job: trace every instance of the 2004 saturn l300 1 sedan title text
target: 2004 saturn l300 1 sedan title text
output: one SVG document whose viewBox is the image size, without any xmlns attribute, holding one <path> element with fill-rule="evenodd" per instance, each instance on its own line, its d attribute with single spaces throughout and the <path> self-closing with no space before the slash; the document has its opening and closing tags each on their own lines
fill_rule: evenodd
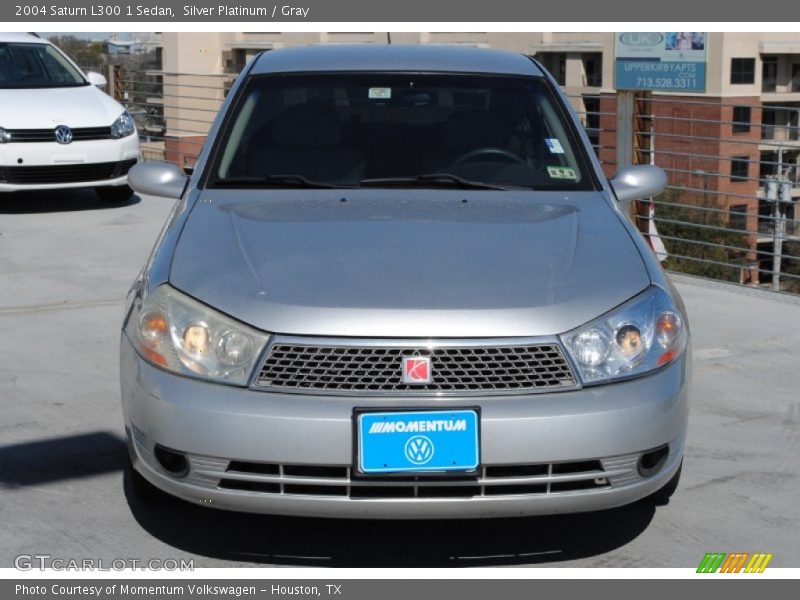
<svg viewBox="0 0 800 600">
<path fill-rule="evenodd" d="M 686 430 L 690 379 L 689 331 L 682 302 L 645 241 L 619 207 L 632 200 L 658 194 L 666 185 L 665 173 L 653 166 L 628 167 L 607 181 L 577 118 L 552 77 L 528 56 L 472 48 L 368 45 L 266 51 L 250 62 L 228 95 L 190 178 L 172 164 L 146 163 L 132 169 L 129 184 L 140 193 L 176 199 L 175 207 L 149 260 L 130 291 L 121 337 L 122 402 L 135 492 L 151 500 L 165 492 L 204 506 L 261 513 L 366 518 L 442 518 L 514 516 L 598 510 L 639 501 L 666 502 L 679 482 Z"/>
</svg>

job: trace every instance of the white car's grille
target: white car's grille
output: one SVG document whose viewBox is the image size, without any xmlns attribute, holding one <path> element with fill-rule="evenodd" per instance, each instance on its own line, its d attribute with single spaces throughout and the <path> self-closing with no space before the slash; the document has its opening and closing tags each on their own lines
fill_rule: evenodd
<svg viewBox="0 0 800 600">
<path fill-rule="evenodd" d="M 29 143 L 56 142 L 55 128 L 48 129 L 6 129 L 7 143 Z M 103 127 L 93 127 L 77 128 L 71 129 L 72 137 L 72 142 L 98 140 L 111 139 L 111 126 L 105 126 Z"/>
<path fill-rule="evenodd" d="M 255 382 L 255 387 L 312 393 L 357 393 L 400 394 L 447 393 L 524 392 L 554 390 L 576 387 L 576 379 L 558 343 L 431 346 L 427 345 L 354 345 L 285 343 L 277 340 L 270 349 Z M 431 382 L 416 384 L 402 382 L 403 357 L 430 357 Z"/>
<path fill-rule="evenodd" d="M 124 176 L 137 161 L 133 159 L 124 161 L 101 163 L 59 164 L 39 166 L 6 166 L 0 167 L 0 183 L 19 184 L 45 184 L 76 183 L 114 179 Z"/>
</svg>

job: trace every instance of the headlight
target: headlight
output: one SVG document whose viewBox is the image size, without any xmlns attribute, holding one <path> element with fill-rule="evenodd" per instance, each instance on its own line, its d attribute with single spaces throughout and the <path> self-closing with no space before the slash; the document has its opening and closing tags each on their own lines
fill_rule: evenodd
<svg viewBox="0 0 800 600">
<path fill-rule="evenodd" d="M 126 137 L 134 133 L 135 129 L 135 125 L 133 119 L 128 111 L 124 111 L 111 126 L 111 137 L 115 139 Z"/>
<path fill-rule="evenodd" d="M 606 315 L 562 336 L 563 343 L 578 368 L 582 381 L 587 384 L 641 375 L 676 360 L 684 351 L 688 337 L 683 317 L 670 295 L 661 288 L 654 286 Z"/>
<path fill-rule="evenodd" d="M 0 143 L 5 143 L 9 141 L 10 141 L 10 133 L 9 135 L 5 128 L 1 127 L 0 128 Z"/>
<path fill-rule="evenodd" d="M 269 336 L 223 315 L 166 285 L 162 285 L 149 294 L 139 306 L 135 304 L 126 328 L 126 332 L 142 356 L 150 362 L 176 373 L 237 385 L 246 385 L 258 359 L 268 340 Z"/>
</svg>

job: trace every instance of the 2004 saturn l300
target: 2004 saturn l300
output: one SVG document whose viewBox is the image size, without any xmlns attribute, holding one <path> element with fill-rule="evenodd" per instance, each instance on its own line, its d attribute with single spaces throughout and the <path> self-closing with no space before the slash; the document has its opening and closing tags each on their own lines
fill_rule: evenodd
<svg viewBox="0 0 800 600">
<path fill-rule="evenodd" d="M 240 75 L 214 125 L 191 178 L 163 163 L 141 164 L 129 173 L 134 190 L 179 200 L 147 264 L 130 292 L 121 341 L 122 398 L 135 493 L 148 498 L 162 491 L 195 503 L 231 510 L 290 515 L 378 518 L 490 517 L 586 511 L 622 505 L 646 498 L 662 503 L 675 491 L 682 463 L 690 376 L 689 333 L 682 303 L 655 257 L 618 204 L 660 193 L 667 179 L 655 166 L 629 167 L 607 181 L 575 116 L 553 79 L 531 58 L 506 52 L 452 47 L 370 46 L 292 48 L 260 54 Z"/>
</svg>

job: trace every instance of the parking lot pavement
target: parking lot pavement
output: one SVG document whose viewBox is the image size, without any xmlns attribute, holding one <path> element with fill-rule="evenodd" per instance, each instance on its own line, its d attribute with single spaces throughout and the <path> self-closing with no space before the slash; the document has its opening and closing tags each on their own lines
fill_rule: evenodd
<svg viewBox="0 0 800 600">
<path fill-rule="evenodd" d="M 141 505 L 130 496 L 122 471 L 125 457 L 118 388 L 118 333 L 125 293 L 144 261 L 171 207 L 171 201 L 146 197 L 124 205 L 102 205 L 89 193 L 0 197 L 0 523 L 0 567 L 11 566 L 17 554 L 44 554 L 67 559 L 97 558 L 110 559 L 195 558 L 195 566 L 266 565 L 403 566 L 543 565 L 625 567 L 696 566 L 706 551 L 773 552 L 772 566 L 800 565 L 798 490 L 800 486 L 800 368 L 800 302 L 679 277 L 677 283 L 688 307 L 694 338 L 694 393 L 683 481 L 671 504 L 656 509 L 643 504 L 592 514 L 490 521 L 415 522 L 359 522 L 243 515 L 201 508 L 173 500 L 157 507 Z"/>
</svg>

